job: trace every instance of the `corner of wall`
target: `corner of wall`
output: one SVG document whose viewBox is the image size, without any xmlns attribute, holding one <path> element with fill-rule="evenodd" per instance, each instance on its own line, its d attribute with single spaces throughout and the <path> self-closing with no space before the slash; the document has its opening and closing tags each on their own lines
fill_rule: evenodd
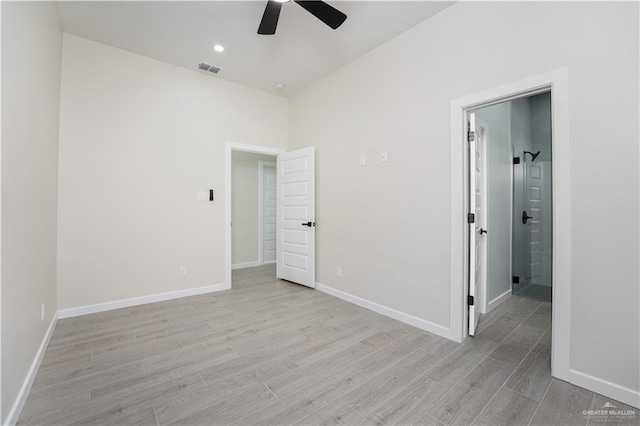
<svg viewBox="0 0 640 426">
<path fill-rule="evenodd" d="M 60 109 L 62 31 L 56 4 L 51 2 L 2 2 L 1 12 L 3 41 L 2 46 L 2 172 L 3 180 L 0 206 L 2 210 L 1 258 L 1 303 L 2 315 L 0 351 L 1 419 L 10 424 L 15 423 L 56 320 L 57 300 L 57 188 Z M 46 312 L 42 318 L 40 313 L 43 302 Z M 37 194 L 28 198 L 22 194 Z"/>
<path fill-rule="evenodd" d="M 53 334 L 58 318 L 57 312 L 53 317 L 32 362 L 27 374 L 18 393 L 5 421 L 1 424 L 11 426 L 17 423 L 22 410 L 26 402 L 32 386 L 34 382 L 40 365 L 44 356 L 46 349 Z"/>
</svg>

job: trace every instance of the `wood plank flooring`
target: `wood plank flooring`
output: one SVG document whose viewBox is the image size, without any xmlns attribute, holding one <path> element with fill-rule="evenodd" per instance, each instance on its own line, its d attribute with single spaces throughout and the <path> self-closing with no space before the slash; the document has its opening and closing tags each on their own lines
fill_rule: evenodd
<svg viewBox="0 0 640 426">
<path fill-rule="evenodd" d="M 588 418 L 582 411 L 601 408 L 609 399 L 550 377 L 550 303 L 514 296 L 481 319 L 478 335 L 460 345 L 308 288 L 275 279 L 275 267 L 267 266 L 234 271 L 232 290 L 67 319 L 59 321 L 18 423 L 22 425 L 172 425 L 293 425 L 471 424 L 482 425 L 513 424 L 615 424 L 616 419 Z M 633 409 L 617 402 L 612 402 L 622 409 Z M 632 424 L 640 422 L 640 412 Z"/>
</svg>

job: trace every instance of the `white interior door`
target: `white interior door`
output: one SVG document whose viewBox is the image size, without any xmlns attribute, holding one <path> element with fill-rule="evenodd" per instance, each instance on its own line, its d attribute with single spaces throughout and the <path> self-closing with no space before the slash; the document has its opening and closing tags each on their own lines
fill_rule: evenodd
<svg viewBox="0 0 640 426">
<path fill-rule="evenodd" d="M 314 147 L 278 154 L 277 162 L 277 277 L 283 279 L 311 287 L 315 287 L 315 154 Z"/>
<path fill-rule="evenodd" d="M 532 161 L 525 156 L 526 178 L 525 195 L 525 203 L 526 209 L 523 218 L 525 229 L 526 240 L 525 269 L 528 281 L 532 282 L 541 276 L 543 272 L 543 232 L 542 209 L 543 171 L 543 163 L 539 161 L 537 162 Z M 528 216 L 525 221 L 525 214 Z"/>
<path fill-rule="evenodd" d="M 473 132 L 473 137 L 468 137 L 469 153 L 469 210 L 473 215 L 473 220 L 469 220 L 469 268 L 469 311 L 468 315 L 469 321 L 469 335 L 475 335 L 480 315 L 479 300 L 480 289 L 486 285 L 486 252 L 487 248 L 486 239 L 486 180 L 485 176 L 486 168 L 486 139 L 483 134 L 483 129 L 477 125 L 474 112 L 469 113 L 468 129 Z"/>
<path fill-rule="evenodd" d="M 263 186 L 263 216 L 262 218 L 263 240 L 262 244 L 263 262 L 268 263 L 275 262 L 277 258 L 277 246 L 276 242 L 277 230 L 277 225 L 276 202 L 277 198 L 276 171 L 275 163 L 268 163 L 262 168 L 263 176 L 262 182 Z"/>
</svg>

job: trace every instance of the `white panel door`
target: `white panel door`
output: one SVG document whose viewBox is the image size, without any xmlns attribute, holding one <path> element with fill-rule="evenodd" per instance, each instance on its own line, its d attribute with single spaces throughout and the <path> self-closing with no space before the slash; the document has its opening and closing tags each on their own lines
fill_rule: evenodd
<svg viewBox="0 0 640 426">
<path fill-rule="evenodd" d="M 527 219 L 523 213 L 526 239 L 525 266 L 526 275 L 531 283 L 543 274 L 543 232 L 542 209 L 543 171 L 543 163 L 529 160 L 525 154 L 526 179 L 525 194 L 526 211 Z"/>
<path fill-rule="evenodd" d="M 277 277 L 283 279 L 311 287 L 315 287 L 315 153 L 313 147 L 277 155 Z"/>
<path fill-rule="evenodd" d="M 277 197 L 276 176 L 276 167 L 265 165 L 263 169 L 263 221 L 262 227 L 264 235 L 263 242 L 263 262 L 268 263 L 277 261 L 277 246 L 276 242 L 277 230 L 277 224 L 276 201 Z"/>
<path fill-rule="evenodd" d="M 469 149 L 469 210 L 474 216 L 473 223 L 469 223 L 469 297 L 469 335 L 475 335 L 480 315 L 479 302 L 480 289 L 485 286 L 486 278 L 486 252 L 487 248 L 486 239 L 486 180 L 485 176 L 486 162 L 486 139 L 484 133 L 484 129 L 477 125 L 475 113 L 471 112 L 469 116 L 468 129 L 474 132 L 474 137 L 468 141 Z"/>
</svg>

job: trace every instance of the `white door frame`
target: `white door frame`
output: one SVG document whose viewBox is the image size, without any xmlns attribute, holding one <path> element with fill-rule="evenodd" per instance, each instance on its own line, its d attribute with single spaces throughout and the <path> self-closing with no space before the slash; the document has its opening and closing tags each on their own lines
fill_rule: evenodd
<svg viewBox="0 0 640 426">
<path fill-rule="evenodd" d="M 259 236 L 258 241 L 258 260 L 260 264 L 264 264 L 264 250 L 265 231 L 263 226 L 264 222 L 264 173 L 265 167 L 271 167 L 276 168 L 278 163 L 269 161 L 259 160 L 258 181 L 258 192 L 259 196 L 258 203 L 258 232 Z"/>
<path fill-rule="evenodd" d="M 232 167 L 232 151 L 238 151 L 277 156 L 277 155 L 286 151 L 282 149 L 270 147 L 227 141 L 225 143 L 225 234 L 225 288 L 230 289 L 232 285 L 232 262 L 231 255 L 232 241 L 231 215 Z"/>
<path fill-rule="evenodd" d="M 553 225 L 553 264 L 552 347 L 552 376 L 568 381 L 574 381 L 570 370 L 571 254 L 571 190 L 569 101 L 568 68 L 558 70 L 535 76 L 451 101 L 451 188 L 450 303 L 450 334 L 454 340 L 461 341 L 468 336 L 466 325 L 468 312 L 466 301 L 468 292 L 467 283 L 468 260 L 467 259 L 468 242 L 466 217 L 467 211 L 467 184 L 466 115 L 467 111 L 551 90 L 552 126 Z"/>
</svg>

